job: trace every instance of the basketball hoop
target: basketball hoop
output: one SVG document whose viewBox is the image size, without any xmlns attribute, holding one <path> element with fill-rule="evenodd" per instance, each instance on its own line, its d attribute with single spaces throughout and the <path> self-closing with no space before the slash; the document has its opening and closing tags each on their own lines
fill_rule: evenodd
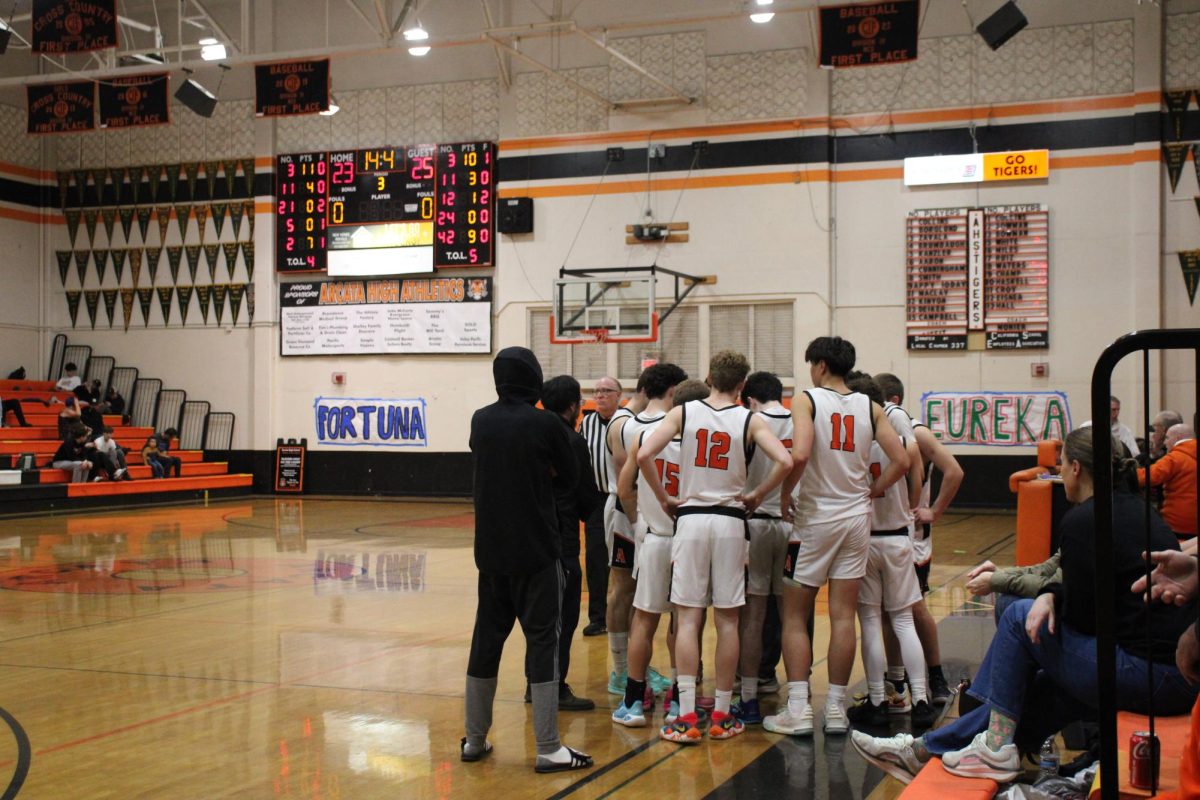
<svg viewBox="0 0 1200 800">
<path fill-rule="evenodd" d="M 606 328 L 589 328 L 583 330 L 582 333 L 592 338 L 597 343 L 603 344 L 608 342 L 610 331 Z"/>
</svg>

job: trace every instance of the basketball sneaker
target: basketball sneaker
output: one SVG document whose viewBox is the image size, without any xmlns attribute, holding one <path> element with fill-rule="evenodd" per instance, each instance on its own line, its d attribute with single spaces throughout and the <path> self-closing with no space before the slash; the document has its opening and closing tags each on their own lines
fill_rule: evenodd
<svg viewBox="0 0 1200 800">
<path fill-rule="evenodd" d="M 649 712 L 653 711 L 655 704 L 655 693 L 648 682 L 644 692 L 642 704 L 645 711 Z"/>
<path fill-rule="evenodd" d="M 919 729 L 926 729 L 932 727 L 937 718 L 937 713 L 927 700 L 922 700 L 914 704 L 911 714 L 911 725 L 914 730 Z"/>
<path fill-rule="evenodd" d="M 659 694 L 669 689 L 672 685 L 672 680 L 668 677 L 663 675 L 652 667 L 649 667 L 647 673 L 647 684 L 655 694 Z"/>
<path fill-rule="evenodd" d="M 942 763 L 947 772 L 962 777 L 986 778 L 1002 783 L 1012 782 L 1021 773 L 1021 762 L 1017 747 L 1012 743 L 1004 745 L 998 750 L 993 750 L 986 745 L 986 731 L 978 733 L 968 747 L 945 753 L 942 757 Z"/>
<path fill-rule="evenodd" d="M 713 711 L 708 731 L 709 738 L 720 740 L 732 738 L 745 732 L 744 724 L 736 717 L 729 713 Z"/>
<path fill-rule="evenodd" d="M 663 726 L 660 731 L 660 737 L 664 740 L 681 744 L 699 744 L 703 736 L 698 726 L 698 719 L 695 712 L 687 715 L 679 716 L 672 722 Z"/>
<path fill-rule="evenodd" d="M 929 695 L 934 705 L 943 706 L 949 702 L 954 693 L 949 687 L 944 675 L 940 672 L 930 674 L 929 679 Z"/>
<path fill-rule="evenodd" d="M 886 682 L 886 702 L 888 713 L 894 715 L 911 713 L 912 707 L 910 695 L 907 685 L 903 686 L 902 690 L 897 691 L 890 680 Z"/>
<path fill-rule="evenodd" d="M 763 720 L 757 697 L 749 700 L 743 700 L 734 706 L 733 713 L 744 725 L 755 725 L 762 724 Z"/>
<path fill-rule="evenodd" d="M 924 765 L 917 757 L 912 747 L 914 737 L 904 732 L 891 737 L 872 737 L 860 731 L 853 731 L 851 735 L 851 742 L 865 760 L 904 783 L 909 785 Z"/>
<path fill-rule="evenodd" d="M 623 703 L 612 713 L 612 722 L 628 727 L 646 727 L 647 721 L 641 701 L 635 701 L 629 709 Z"/>
<path fill-rule="evenodd" d="M 763 729 L 775 733 L 794 736 L 812 736 L 814 726 L 814 715 L 811 704 L 806 704 L 804 710 L 798 715 L 794 715 L 785 707 L 778 714 L 765 717 L 763 721 Z"/>
<path fill-rule="evenodd" d="M 831 705 L 827 704 L 824 711 L 823 728 L 824 733 L 830 735 L 844 735 L 849 731 L 850 723 L 845 710 L 838 704 Z"/>
<path fill-rule="evenodd" d="M 607 691 L 608 693 L 624 697 L 627 676 L 627 672 L 623 670 L 620 674 L 614 671 L 610 673 Z"/>
<path fill-rule="evenodd" d="M 888 726 L 888 713 L 886 700 L 878 704 L 871 703 L 869 696 L 864 698 L 857 704 L 846 711 L 846 716 L 855 726 L 884 727 Z"/>
</svg>

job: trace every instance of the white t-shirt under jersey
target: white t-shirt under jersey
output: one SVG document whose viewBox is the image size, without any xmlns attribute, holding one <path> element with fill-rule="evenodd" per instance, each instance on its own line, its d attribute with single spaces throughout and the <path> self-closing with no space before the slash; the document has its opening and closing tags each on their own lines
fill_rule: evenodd
<svg viewBox="0 0 1200 800">
<path fill-rule="evenodd" d="M 684 404 L 680 438 L 680 505 L 700 507 L 723 506 L 738 508 L 742 506 L 738 496 L 745 490 L 747 466 L 747 434 L 752 412 L 738 404 L 715 409 L 703 400 L 694 400 Z"/>
<path fill-rule="evenodd" d="M 792 447 L 793 425 L 790 412 L 781 407 L 757 412 L 767 425 L 768 429 L 783 443 L 785 448 L 790 451 Z M 751 491 L 766 479 L 775 462 L 755 449 L 752 453 L 747 470 L 746 489 Z M 781 489 L 777 486 L 760 504 L 755 513 L 778 517 L 781 513 Z"/>
<path fill-rule="evenodd" d="M 795 526 L 800 527 L 825 523 L 871 513 L 869 458 L 874 437 L 874 426 L 871 401 L 865 394 L 853 392 L 844 395 L 829 389 L 820 387 L 805 391 L 813 407 L 814 437 L 808 462 L 801 480 L 797 504 Z"/>
</svg>

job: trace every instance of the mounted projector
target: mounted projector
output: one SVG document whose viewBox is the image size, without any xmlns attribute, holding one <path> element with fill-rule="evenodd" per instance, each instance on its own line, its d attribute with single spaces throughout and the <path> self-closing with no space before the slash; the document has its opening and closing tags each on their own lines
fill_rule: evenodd
<svg viewBox="0 0 1200 800">
<path fill-rule="evenodd" d="M 639 241 L 646 242 L 654 242 L 666 240 L 668 234 L 668 230 L 666 226 L 658 225 L 634 225 L 632 233 L 633 237 Z"/>
</svg>

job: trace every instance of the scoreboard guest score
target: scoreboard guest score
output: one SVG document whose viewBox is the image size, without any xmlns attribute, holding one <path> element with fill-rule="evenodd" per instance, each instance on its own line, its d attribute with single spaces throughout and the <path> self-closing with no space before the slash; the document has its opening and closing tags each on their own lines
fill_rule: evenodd
<svg viewBox="0 0 1200 800">
<path fill-rule="evenodd" d="M 436 268 L 490 266 L 494 264 L 495 147 L 491 142 L 460 143 L 282 155 L 277 158 L 276 267 L 279 272 L 327 271 L 333 276 L 366 276 L 428 272 Z"/>
</svg>

